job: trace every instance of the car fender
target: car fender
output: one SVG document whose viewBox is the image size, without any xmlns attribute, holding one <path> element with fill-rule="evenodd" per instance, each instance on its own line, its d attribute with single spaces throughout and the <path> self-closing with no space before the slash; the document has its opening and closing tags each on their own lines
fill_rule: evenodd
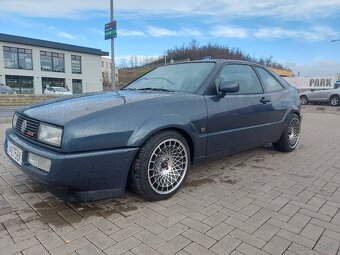
<svg viewBox="0 0 340 255">
<path fill-rule="evenodd" d="M 334 92 L 336 93 L 331 93 L 328 97 L 329 102 L 330 100 L 333 96 L 337 96 L 340 97 L 340 93 L 338 93 Z"/>
<path fill-rule="evenodd" d="M 180 115 L 174 114 L 163 114 L 161 115 L 155 116 L 149 119 L 142 123 L 140 127 L 135 130 L 128 141 L 127 146 L 130 147 L 138 147 L 142 146 L 149 137 L 158 132 L 162 130 L 169 129 L 177 129 L 183 132 L 190 137 L 191 141 L 188 141 L 188 143 L 192 142 L 192 144 L 196 149 L 198 142 L 198 133 L 195 127 L 191 121 L 187 119 Z"/>
</svg>

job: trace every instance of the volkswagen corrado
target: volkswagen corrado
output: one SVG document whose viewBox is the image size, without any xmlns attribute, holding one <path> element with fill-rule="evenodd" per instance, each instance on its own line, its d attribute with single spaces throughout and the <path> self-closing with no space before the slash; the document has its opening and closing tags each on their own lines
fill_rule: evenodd
<svg viewBox="0 0 340 255">
<path fill-rule="evenodd" d="M 212 156 L 229 154 L 271 143 L 277 151 L 288 152 L 292 151 L 297 147 L 300 136 L 301 117 L 299 96 L 296 90 L 283 79 L 263 66 L 247 62 L 227 60 L 207 60 L 173 64 L 156 68 L 132 82 L 120 90 L 71 96 L 37 104 L 19 110 L 13 115 L 12 127 L 6 131 L 5 148 L 6 153 L 12 162 L 31 177 L 45 184 L 68 200 L 87 201 L 120 196 L 124 193 L 127 185 L 139 195 L 149 200 L 158 200 L 165 199 L 175 194 L 184 182 L 191 164 Z"/>
</svg>

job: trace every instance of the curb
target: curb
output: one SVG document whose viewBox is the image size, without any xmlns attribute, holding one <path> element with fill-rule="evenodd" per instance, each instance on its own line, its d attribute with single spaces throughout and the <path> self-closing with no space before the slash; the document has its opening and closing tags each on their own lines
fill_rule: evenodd
<svg viewBox="0 0 340 255">
<path fill-rule="evenodd" d="M 301 109 L 302 112 L 305 113 L 315 113 L 332 114 L 340 114 L 340 107 L 321 106 L 320 106 L 303 106 Z"/>
</svg>

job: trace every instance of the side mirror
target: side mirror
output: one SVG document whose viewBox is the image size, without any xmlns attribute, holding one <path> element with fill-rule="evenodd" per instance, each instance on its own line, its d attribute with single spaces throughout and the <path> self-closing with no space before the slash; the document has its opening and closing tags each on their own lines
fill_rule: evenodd
<svg viewBox="0 0 340 255">
<path fill-rule="evenodd" d="M 225 94 L 230 93 L 235 93 L 239 91 L 239 83 L 235 81 L 221 81 L 219 85 L 219 90 L 220 94 L 224 96 Z"/>
</svg>

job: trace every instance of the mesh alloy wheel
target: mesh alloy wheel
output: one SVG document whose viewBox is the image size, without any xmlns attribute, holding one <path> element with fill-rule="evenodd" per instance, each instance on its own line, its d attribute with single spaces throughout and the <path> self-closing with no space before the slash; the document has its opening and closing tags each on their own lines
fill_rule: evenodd
<svg viewBox="0 0 340 255">
<path fill-rule="evenodd" d="M 156 193 L 161 194 L 168 194 L 174 191 L 182 182 L 186 174 L 189 162 L 187 149 L 183 143 L 179 140 L 175 138 L 171 138 L 163 141 L 154 149 L 150 157 L 148 164 L 148 180 L 151 187 Z"/>
<path fill-rule="evenodd" d="M 293 118 L 290 123 L 288 127 L 288 143 L 291 148 L 295 148 L 297 145 L 299 141 L 300 135 L 300 122 L 298 118 Z"/>
</svg>

